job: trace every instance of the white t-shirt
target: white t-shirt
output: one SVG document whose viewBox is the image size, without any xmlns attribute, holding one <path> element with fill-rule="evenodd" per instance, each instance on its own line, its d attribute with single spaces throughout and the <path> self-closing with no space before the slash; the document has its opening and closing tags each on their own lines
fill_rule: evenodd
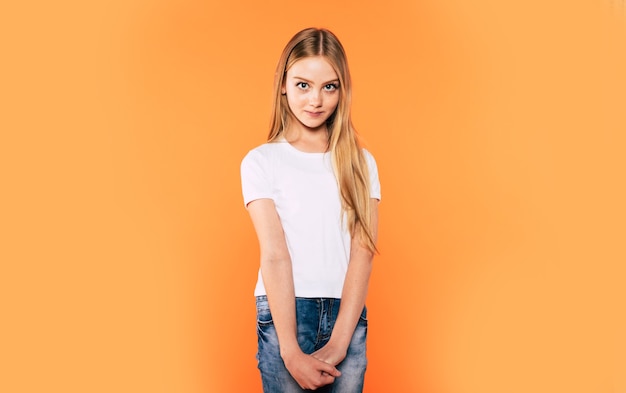
<svg viewBox="0 0 626 393">
<path fill-rule="evenodd" d="M 243 160 L 241 166 L 242 191 L 245 205 L 255 200 L 265 198 L 273 200 L 280 218 L 292 264 L 295 293 L 297 297 L 316 297 L 341 298 L 343 285 L 349 261 L 351 237 L 342 221 L 341 201 L 329 153 L 306 153 L 298 150 L 284 140 L 276 142 L 264 144 L 250 151 Z M 370 196 L 380 200 L 380 187 L 376 163 L 373 157 L 367 150 L 363 149 L 364 155 L 368 164 L 370 179 Z M 265 290 L 260 270 L 254 296 L 266 295 Z"/>
</svg>

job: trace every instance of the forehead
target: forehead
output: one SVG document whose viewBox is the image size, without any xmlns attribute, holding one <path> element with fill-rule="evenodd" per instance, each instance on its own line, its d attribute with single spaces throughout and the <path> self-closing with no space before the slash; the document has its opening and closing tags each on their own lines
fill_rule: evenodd
<svg viewBox="0 0 626 393">
<path fill-rule="evenodd" d="M 292 65 L 287 72 L 287 77 L 299 77 L 307 79 L 311 81 L 317 81 L 324 82 L 339 79 L 331 64 L 327 61 L 325 57 L 319 56 L 315 57 L 307 57 L 299 60 Z"/>
</svg>

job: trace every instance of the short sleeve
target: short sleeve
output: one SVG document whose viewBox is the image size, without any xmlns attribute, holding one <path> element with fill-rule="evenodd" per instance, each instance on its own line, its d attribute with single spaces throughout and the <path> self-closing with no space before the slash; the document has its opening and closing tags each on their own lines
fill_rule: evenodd
<svg viewBox="0 0 626 393">
<path fill-rule="evenodd" d="M 376 161 L 371 153 L 365 149 L 363 149 L 363 153 L 367 163 L 368 167 L 370 182 L 370 197 L 376 199 L 381 200 L 381 190 L 378 172 Z"/>
<path fill-rule="evenodd" d="M 267 159 L 258 150 L 252 150 L 243 159 L 240 167 L 241 173 L 241 180 L 244 203 L 246 206 L 254 200 L 266 198 L 272 199 L 272 192 L 270 172 Z"/>
</svg>

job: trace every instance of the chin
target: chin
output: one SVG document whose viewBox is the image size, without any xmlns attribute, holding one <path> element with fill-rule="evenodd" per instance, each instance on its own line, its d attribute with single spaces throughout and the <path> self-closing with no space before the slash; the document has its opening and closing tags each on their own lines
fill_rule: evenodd
<svg viewBox="0 0 626 393">
<path fill-rule="evenodd" d="M 326 123 L 326 119 L 323 119 L 325 120 L 312 122 L 302 123 L 304 124 L 308 127 L 313 129 L 323 127 Z"/>
<path fill-rule="evenodd" d="M 320 124 L 316 125 L 308 126 L 308 128 L 312 130 L 316 130 L 320 129 L 324 127 L 325 123 Z"/>
</svg>

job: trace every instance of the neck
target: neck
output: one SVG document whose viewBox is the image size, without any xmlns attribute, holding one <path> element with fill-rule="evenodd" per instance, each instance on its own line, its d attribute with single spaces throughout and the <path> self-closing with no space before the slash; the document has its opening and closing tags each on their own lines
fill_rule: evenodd
<svg viewBox="0 0 626 393">
<path fill-rule="evenodd" d="M 325 125 L 316 129 L 311 129 L 304 127 L 291 127 L 285 131 L 283 135 L 288 142 L 299 150 L 306 152 L 315 152 L 315 153 L 328 151 L 329 144 L 328 137 L 328 131 Z"/>
</svg>

